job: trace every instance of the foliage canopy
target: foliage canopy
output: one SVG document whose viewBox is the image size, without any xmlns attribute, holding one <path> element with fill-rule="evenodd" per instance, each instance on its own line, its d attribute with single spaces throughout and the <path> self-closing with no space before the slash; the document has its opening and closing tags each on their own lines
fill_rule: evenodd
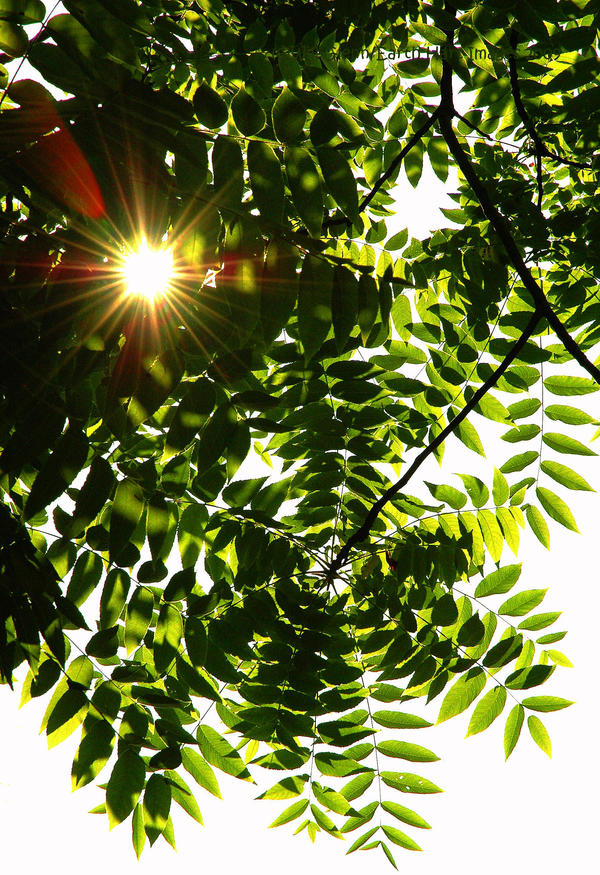
<svg viewBox="0 0 600 875">
<path fill-rule="evenodd" d="M 348 851 L 380 847 L 394 866 L 392 847 L 419 849 L 405 828 L 429 826 L 398 794 L 438 793 L 438 786 L 411 770 L 438 757 L 413 740 L 412 731 L 432 724 L 410 711 L 414 699 L 436 700 L 439 722 L 471 709 L 469 736 L 506 714 L 505 754 L 515 749 L 526 715 L 531 738 L 549 754 L 549 735 L 539 715 L 571 704 L 537 689 L 568 659 L 554 646 L 567 633 L 548 631 L 559 615 L 538 610 L 546 590 L 519 588 L 518 537 L 526 525 L 549 547 L 549 520 L 576 531 L 567 491 L 592 489 L 565 456 L 593 455 L 588 430 L 599 424 L 578 403 L 600 386 L 600 372 L 591 359 L 600 336 L 597 279 L 599 109 L 598 3 L 583 0 L 458 2 L 238 2 L 234 0 L 63 0 L 67 13 L 53 14 L 38 0 L 0 0 L 0 46 L 7 60 L 25 55 L 44 81 L 65 95 L 57 100 L 37 81 L 7 81 L 0 116 L 1 252 L 0 407 L 0 676 L 12 686 L 14 668 L 28 664 L 21 699 L 49 696 L 44 725 L 50 746 L 81 730 L 72 771 L 74 789 L 100 778 L 110 827 L 131 817 L 136 854 L 160 836 L 173 843 L 172 801 L 201 823 L 196 791 L 220 794 L 215 769 L 247 781 L 266 768 L 277 778 L 260 797 L 286 801 L 275 824 L 354 839 Z M 460 172 L 451 223 L 419 241 L 397 226 L 393 188 L 402 172 L 416 188 L 425 160 L 443 182 L 452 167 Z M 169 293 L 151 302 L 125 295 L 119 264 L 141 240 L 172 246 L 177 273 Z M 468 472 L 438 483 L 418 482 L 421 465 L 453 439 L 484 457 L 477 416 L 508 445 L 485 481 Z M 252 453 L 277 469 L 277 475 L 249 478 L 238 472 Z M 565 371 L 573 359 L 582 366 L 579 377 Z M 469 111 L 454 108 L 458 90 Z"/>
</svg>

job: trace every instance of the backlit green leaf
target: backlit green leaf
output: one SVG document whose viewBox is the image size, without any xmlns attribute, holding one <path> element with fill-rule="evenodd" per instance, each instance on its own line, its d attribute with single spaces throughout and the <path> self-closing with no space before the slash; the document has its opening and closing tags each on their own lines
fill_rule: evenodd
<svg viewBox="0 0 600 875">
<path fill-rule="evenodd" d="M 505 758 L 508 759 L 519 739 L 524 718 L 524 707 L 520 704 L 516 704 L 509 714 L 506 722 L 504 736 L 504 744 Z"/>
<path fill-rule="evenodd" d="M 565 502 L 552 491 L 543 487 L 536 487 L 536 494 L 542 506 L 551 517 L 567 528 L 577 532 L 578 530 L 574 517 Z"/>
<path fill-rule="evenodd" d="M 506 700 L 507 694 L 504 687 L 497 686 L 490 690 L 479 700 L 472 714 L 467 733 L 467 737 L 487 729 L 503 710 Z"/>
<path fill-rule="evenodd" d="M 486 676 L 484 672 L 481 668 L 473 668 L 457 680 L 446 695 L 441 706 L 437 722 L 440 723 L 455 716 L 467 709 L 484 688 L 486 680 Z"/>
</svg>

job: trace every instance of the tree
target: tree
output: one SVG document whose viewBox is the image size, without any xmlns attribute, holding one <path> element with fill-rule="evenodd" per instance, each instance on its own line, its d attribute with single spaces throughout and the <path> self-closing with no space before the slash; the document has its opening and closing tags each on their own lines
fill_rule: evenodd
<svg viewBox="0 0 600 875">
<path fill-rule="evenodd" d="M 428 826 L 397 793 L 436 793 L 439 787 L 405 768 L 438 758 L 407 731 L 432 725 L 410 707 L 415 700 L 437 701 L 439 722 L 472 708 L 468 734 L 480 733 L 505 712 L 505 754 L 513 751 L 526 718 L 532 740 L 549 752 L 549 735 L 539 716 L 572 703 L 536 690 L 568 659 L 553 647 L 566 633 L 547 631 L 559 614 L 537 611 L 546 590 L 514 591 L 522 568 L 515 558 L 524 525 L 549 548 L 548 520 L 578 530 L 563 491 L 592 489 L 562 458 L 596 454 L 573 434 L 599 425 L 576 401 L 599 388 L 596 272 L 598 109 L 597 2 L 390 2 L 240 3 L 235 0 L 65 0 L 66 13 L 48 14 L 39 0 L 0 0 L 0 44 L 8 59 L 24 56 L 63 100 L 32 80 L 7 82 L 0 117 L 2 201 L 1 440 L 2 505 L 0 673 L 12 687 L 15 668 L 27 667 L 21 698 L 50 697 L 43 726 L 52 745 L 82 728 L 72 772 L 75 789 L 100 777 L 110 826 L 132 817 L 133 844 L 139 856 L 147 839 L 173 841 L 172 801 L 199 821 L 200 810 L 189 781 L 218 794 L 215 768 L 246 781 L 263 768 L 276 774 L 262 798 L 287 800 L 275 824 L 355 837 L 349 851 L 379 847 L 395 866 L 391 846 L 419 848 L 403 828 Z M 401 171 L 417 187 L 425 158 L 444 182 L 451 167 L 460 173 L 451 224 L 420 241 L 395 228 L 393 188 Z M 467 472 L 448 482 L 420 481 L 423 464 L 455 438 L 483 457 L 477 416 L 517 448 L 496 459 L 487 482 Z M 142 244 L 173 255 L 175 274 L 168 290 L 152 300 L 125 292 L 124 259 Z M 272 477 L 243 477 L 239 468 L 253 453 L 279 468 Z M 472 108 L 460 114 L 454 97 L 459 87 Z M 30 39 L 22 25 L 42 22 Z"/>
</svg>

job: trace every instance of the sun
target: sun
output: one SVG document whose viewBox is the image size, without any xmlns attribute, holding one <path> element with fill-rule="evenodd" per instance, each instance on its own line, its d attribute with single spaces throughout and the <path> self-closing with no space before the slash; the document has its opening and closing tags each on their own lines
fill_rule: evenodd
<svg viewBox="0 0 600 875">
<path fill-rule="evenodd" d="M 143 239 L 137 248 L 127 253 L 123 259 L 121 271 L 125 284 L 127 294 L 139 296 L 151 302 L 157 298 L 167 294 L 174 276 L 173 252 L 167 248 L 152 248 Z"/>
</svg>

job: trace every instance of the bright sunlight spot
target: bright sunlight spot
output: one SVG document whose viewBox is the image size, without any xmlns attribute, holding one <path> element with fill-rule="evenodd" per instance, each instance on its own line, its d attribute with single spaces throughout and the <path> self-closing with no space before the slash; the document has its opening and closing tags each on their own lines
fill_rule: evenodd
<svg viewBox="0 0 600 875">
<path fill-rule="evenodd" d="M 174 274 L 173 257 L 171 250 L 164 248 L 154 249 L 149 247 L 145 239 L 137 249 L 126 255 L 123 261 L 122 272 L 125 280 L 127 293 L 143 297 L 150 301 L 168 292 Z"/>
</svg>

